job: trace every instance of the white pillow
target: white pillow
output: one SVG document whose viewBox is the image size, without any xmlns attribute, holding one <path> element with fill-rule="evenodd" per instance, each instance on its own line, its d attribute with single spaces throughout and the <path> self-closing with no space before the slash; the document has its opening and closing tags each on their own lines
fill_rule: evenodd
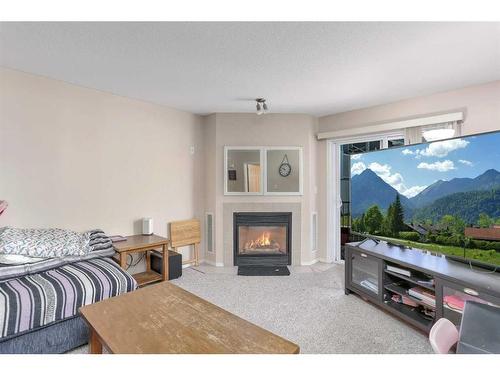
<svg viewBox="0 0 500 375">
<path fill-rule="evenodd" d="M 0 264 L 9 265 L 19 265 L 24 264 L 35 263 L 44 260 L 44 258 L 39 258 L 22 255 L 10 254 L 0 254 Z"/>
<path fill-rule="evenodd" d="M 0 231 L 0 254 L 23 255 L 31 257 L 44 258 L 49 258 L 71 256 L 82 256 L 86 255 L 91 251 L 90 240 L 90 232 L 79 233 L 72 231 L 60 229 L 23 229 L 7 227 Z"/>
</svg>

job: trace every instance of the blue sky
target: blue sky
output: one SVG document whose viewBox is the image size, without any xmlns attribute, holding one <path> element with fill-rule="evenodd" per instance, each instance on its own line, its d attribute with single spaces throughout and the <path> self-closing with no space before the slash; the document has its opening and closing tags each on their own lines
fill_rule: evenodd
<svg viewBox="0 0 500 375">
<path fill-rule="evenodd" d="M 473 178 L 492 168 L 500 171 L 500 132 L 486 134 L 424 144 L 391 149 L 356 155 L 351 158 L 351 171 L 353 175 L 361 173 L 364 169 L 369 168 L 397 190 L 408 197 L 414 196 L 431 184 L 438 180 L 448 180 L 458 177 L 469 177 Z"/>
</svg>

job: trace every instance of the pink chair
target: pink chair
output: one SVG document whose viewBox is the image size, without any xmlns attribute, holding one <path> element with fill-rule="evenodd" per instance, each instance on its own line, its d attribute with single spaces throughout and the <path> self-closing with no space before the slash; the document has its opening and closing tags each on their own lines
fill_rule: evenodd
<svg viewBox="0 0 500 375">
<path fill-rule="evenodd" d="M 449 320 L 444 318 L 440 318 L 433 326 L 430 331 L 429 336 L 429 340 L 432 347 L 435 353 L 440 354 L 448 354 L 450 350 L 458 341 L 459 337 L 459 333 L 455 325 Z"/>
</svg>

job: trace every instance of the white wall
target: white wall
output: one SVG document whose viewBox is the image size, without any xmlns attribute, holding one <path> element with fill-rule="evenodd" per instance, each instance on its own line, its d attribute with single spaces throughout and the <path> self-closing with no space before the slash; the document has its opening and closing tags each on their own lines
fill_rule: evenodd
<svg viewBox="0 0 500 375">
<path fill-rule="evenodd" d="M 0 73 L 0 198 L 9 201 L 9 207 L 0 218 L 0 226 L 37 227 L 57 227 L 79 230 L 101 228 L 110 234 L 128 235 L 141 232 L 136 221 L 145 216 L 154 217 L 154 233 L 167 235 L 167 222 L 202 216 L 204 202 L 204 184 L 202 120 L 199 116 L 144 102 L 133 100 L 40 77 L 1 68 Z M 189 148 L 195 146 L 195 154 L 191 155 Z"/>
<path fill-rule="evenodd" d="M 324 132 L 345 129 L 362 129 L 367 133 L 373 132 L 370 127 L 377 124 L 449 112 L 463 111 L 466 115 L 462 128 L 462 134 L 466 135 L 500 130 L 500 80 L 486 84 L 479 85 L 417 98 L 408 99 L 388 104 L 331 115 L 319 118 L 319 132 Z M 320 141 L 318 145 L 317 162 L 318 176 L 317 183 L 319 188 L 318 195 L 318 203 L 320 223 L 320 239 L 321 257 L 326 256 L 326 233 L 328 229 L 326 225 L 326 198 L 327 194 L 326 187 L 326 141 Z"/>
</svg>

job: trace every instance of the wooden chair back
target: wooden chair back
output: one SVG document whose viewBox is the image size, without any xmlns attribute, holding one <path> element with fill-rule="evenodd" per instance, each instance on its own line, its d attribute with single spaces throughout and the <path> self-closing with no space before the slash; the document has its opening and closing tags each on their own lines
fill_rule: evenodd
<svg viewBox="0 0 500 375">
<path fill-rule="evenodd" d="M 171 247 L 175 252 L 179 247 L 190 246 L 194 246 L 194 258 L 183 261 L 183 264 L 194 264 L 197 266 L 199 262 L 199 248 L 201 241 L 201 227 L 199 219 L 191 219 L 187 220 L 171 222 L 169 226 L 170 232 L 169 238 Z"/>
</svg>

